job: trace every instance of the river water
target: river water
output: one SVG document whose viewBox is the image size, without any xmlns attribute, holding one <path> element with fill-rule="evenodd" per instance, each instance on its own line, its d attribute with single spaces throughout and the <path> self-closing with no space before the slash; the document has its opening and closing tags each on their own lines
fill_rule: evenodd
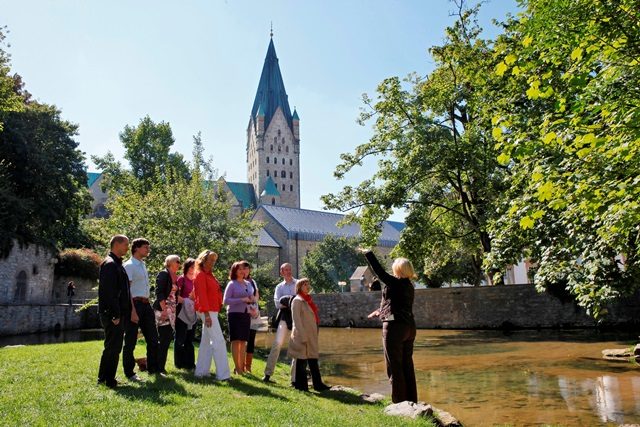
<svg viewBox="0 0 640 427">
<path fill-rule="evenodd" d="M 419 330 L 415 341 L 414 356 L 419 399 L 450 412 L 468 426 L 507 425 L 525 426 L 530 425 L 594 426 L 640 423 L 640 367 L 636 364 L 604 361 L 601 352 L 607 348 L 627 348 L 637 342 L 637 336 L 629 333 L 606 333 L 592 330 L 554 331 L 518 331 L 507 333 L 495 331 Z M 381 329 L 356 329 L 322 328 L 320 335 L 321 366 L 326 383 L 350 386 L 368 393 L 390 394 L 382 352 Z M 37 334 L 0 339 L 0 345 L 35 344 L 102 339 L 102 330 L 63 331 L 59 334 Z M 259 333 L 255 344 L 264 353 L 269 351 L 274 333 Z M 287 354 L 283 349 L 281 360 Z"/>
<path fill-rule="evenodd" d="M 507 334 L 494 331 L 419 330 L 415 341 L 414 356 L 419 399 L 450 412 L 468 426 L 501 425 L 536 425 L 591 426 L 628 423 L 640 423 L 640 367 L 629 363 L 603 361 L 601 351 L 606 348 L 626 348 L 636 342 L 637 336 L 629 334 L 600 333 L 596 331 L 518 331 Z M 391 395 L 382 353 L 381 330 L 322 328 L 320 336 L 321 365 L 326 383 L 347 385 L 369 393 L 375 392 Z M 273 334 L 262 334 L 257 344 L 268 349 Z"/>
</svg>

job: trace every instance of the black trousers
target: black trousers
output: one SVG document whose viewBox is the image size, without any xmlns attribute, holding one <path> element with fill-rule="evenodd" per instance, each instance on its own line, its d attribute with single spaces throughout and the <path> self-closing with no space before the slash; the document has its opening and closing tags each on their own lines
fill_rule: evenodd
<svg viewBox="0 0 640 427">
<path fill-rule="evenodd" d="M 249 339 L 247 343 L 247 351 L 246 349 L 247 354 L 253 354 L 255 349 L 255 341 L 257 330 L 253 329 L 250 329 L 249 334 Z"/>
<path fill-rule="evenodd" d="M 295 374 L 295 378 L 294 385 L 297 390 L 308 391 L 308 385 L 306 369 L 308 363 L 311 374 L 313 386 L 315 390 L 321 390 L 326 387 L 322 381 L 318 363 L 318 359 L 296 359 Z"/>
<path fill-rule="evenodd" d="M 416 336 L 416 329 L 415 325 L 392 321 L 388 322 L 383 322 L 383 345 L 388 377 L 392 387 L 392 402 L 397 403 L 405 401 L 417 402 L 417 391 L 414 367 L 412 358 L 414 341 Z"/>
<path fill-rule="evenodd" d="M 171 325 L 167 325 L 163 326 L 159 326 L 158 329 L 159 340 L 158 353 L 158 371 L 161 372 L 166 373 L 166 365 L 168 350 L 172 340 L 174 336 L 174 332 Z"/>
<path fill-rule="evenodd" d="M 110 316 L 104 315 L 100 315 L 100 320 L 105 332 L 104 348 L 99 365 L 98 381 L 106 383 L 108 385 L 112 385 L 116 382 L 115 378 L 120 354 L 122 350 L 125 324 L 125 319 L 121 317 L 119 325 L 114 325 Z"/>
<path fill-rule="evenodd" d="M 174 360 L 175 367 L 181 369 L 195 369 L 195 352 L 193 343 L 195 335 L 195 325 L 189 330 L 186 323 L 176 317 L 175 326 Z"/>
<path fill-rule="evenodd" d="M 123 365 L 125 376 L 129 377 L 133 375 L 135 366 L 134 351 L 137 341 L 138 333 L 138 329 L 141 330 L 146 342 L 147 347 L 146 351 L 147 359 L 147 369 L 149 373 L 154 373 L 158 372 L 158 349 L 159 343 L 158 332 L 156 328 L 155 317 L 154 311 L 150 304 L 138 301 L 134 301 L 136 311 L 138 315 L 139 319 L 138 323 L 129 322 L 125 330 L 124 346 L 123 351 Z"/>
</svg>

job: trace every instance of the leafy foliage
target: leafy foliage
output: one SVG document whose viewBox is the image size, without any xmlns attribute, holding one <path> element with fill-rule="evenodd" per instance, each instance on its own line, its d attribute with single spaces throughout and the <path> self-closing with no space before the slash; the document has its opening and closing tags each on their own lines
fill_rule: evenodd
<svg viewBox="0 0 640 427">
<path fill-rule="evenodd" d="M 486 69 L 491 68 L 494 61 L 489 44 L 479 38 L 480 29 L 475 22 L 477 7 L 469 10 L 459 4 L 459 19 L 447 32 L 444 45 L 430 49 L 436 65 L 434 71 L 424 78 L 412 74 L 403 81 L 396 77 L 387 78 L 379 85 L 376 103 L 365 95 L 364 101 L 368 108 L 361 114 L 361 124 L 375 117 L 374 134 L 370 141 L 357 147 L 354 153 L 341 155 L 343 162 L 336 168 L 335 176 L 340 179 L 353 168 L 362 165 L 367 158 L 378 157 L 378 171 L 356 187 L 346 186 L 341 193 L 322 196 L 328 209 L 355 210 L 348 217 L 362 226 L 365 243 L 374 246 L 382 221 L 389 216 L 394 208 L 405 208 L 408 213 L 405 229 L 397 253 L 411 257 L 422 275 L 433 276 L 432 285 L 455 279 L 476 284 L 483 280 L 482 261 L 484 254 L 491 250 L 491 239 L 487 228 L 494 215 L 493 203 L 503 188 L 503 168 L 498 164 L 491 124 L 480 114 L 485 100 L 480 89 L 488 84 Z"/>
<path fill-rule="evenodd" d="M 349 279 L 357 267 L 361 265 L 366 265 L 366 260 L 363 255 L 357 251 L 358 241 L 354 239 L 329 235 L 312 250 L 307 255 L 304 259 L 302 266 L 302 275 L 310 279 L 312 287 L 315 292 L 337 292 L 341 291 L 338 284 L 340 280 L 349 283 Z"/>
<path fill-rule="evenodd" d="M 97 280 L 99 275 L 99 269 L 103 259 L 95 252 L 89 249 L 68 249 L 61 251 L 58 255 L 58 261 L 55 266 L 55 274 L 58 276 L 69 276 L 86 278 L 93 280 Z"/>
<path fill-rule="evenodd" d="M 493 251 L 486 264 L 490 267 L 499 267 L 514 262 L 524 253 L 539 263 L 535 281 L 542 288 L 556 282 L 563 283 L 596 318 L 604 313 L 603 306 L 607 301 L 639 288 L 638 257 L 640 253 L 640 54 L 640 18 L 637 0 L 531 0 L 523 3 L 527 10 L 519 17 L 510 19 L 505 25 L 505 33 L 496 41 L 495 54 L 498 62 L 494 73 L 501 90 L 491 93 L 488 112 L 492 117 L 502 163 L 509 167 L 508 191 L 504 196 L 499 218 L 494 225 Z"/>
</svg>

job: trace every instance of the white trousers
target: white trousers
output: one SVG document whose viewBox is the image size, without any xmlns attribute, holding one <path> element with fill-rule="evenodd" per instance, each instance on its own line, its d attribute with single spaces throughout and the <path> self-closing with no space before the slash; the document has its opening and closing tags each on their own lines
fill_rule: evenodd
<svg viewBox="0 0 640 427">
<path fill-rule="evenodd" d="M 231 375 L 228 361 L 226 343 L 218 319 L 218 312 L 209 312 L 211 319 L 211 327 L 206 327 L 204 313 L 197 313 L 202 321 L 202 334 L 194 376 L 198 377 L 209 376 L 211 367 L 212 357 L 215 364 L 216 370 L 216 379 L 223 380 L 229 379 Z"/>
<path fill-rule="evenodd" d="M 272 376 L 280 354 L 282 346 L 286 340 L 287 344 L 291 334 L 285 321 L 281 320 L 278 326 L 276 333 L 267 361 L 265 369 L 265 375 Z M 291 365 L 291 382 L 295 382 L 295 359 L 293 359 Z"/>
</svg>

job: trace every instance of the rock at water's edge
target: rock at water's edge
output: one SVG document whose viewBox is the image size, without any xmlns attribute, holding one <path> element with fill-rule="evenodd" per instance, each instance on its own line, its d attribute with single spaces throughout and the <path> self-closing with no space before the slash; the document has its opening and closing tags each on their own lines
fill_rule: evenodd
<svg viewBox="0 0 640 427">
<path fill-rule="evenodd" d="M 434 414 L 431 405 L 426 405 L 422 403 L 417 403 L 406 401 L 398 403 L 389 405 L 384 409 L 384 414 L 392 416 L 399 416 L 408 417 L 414 419 L 421 417 L 430 417 Z"/>
</svg>

